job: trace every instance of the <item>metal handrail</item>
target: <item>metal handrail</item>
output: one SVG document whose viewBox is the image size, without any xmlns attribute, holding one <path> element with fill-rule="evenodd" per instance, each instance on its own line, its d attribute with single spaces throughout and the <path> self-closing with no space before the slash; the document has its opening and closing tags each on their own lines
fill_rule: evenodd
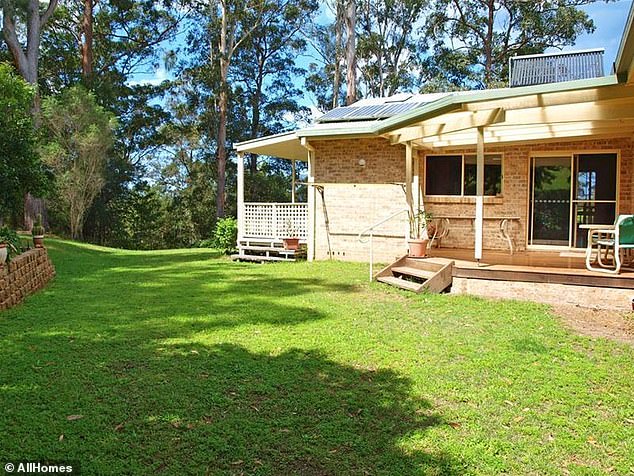
<svg viewBox="0 0 634 476">
<path fill-rule="evenodd" d="M 374 280 L 373 279 L 373 230 L 379 226 L 401 214 L 409 212 L 409 208 L 405 208 L 399 210 L 395 212 L 383 219 L 375 223 L 358 234 L 358 241 L 362 243 L 366 243 L 369 241 L 370 245 L 370 264 L 369 273 L 370 281 Z M 364 234 L 369 236 L 369 240 L 363 242 L 363 238 Z M 405 240 L 407 238 L 409 231 L 405 233 Z"/>
</svg>

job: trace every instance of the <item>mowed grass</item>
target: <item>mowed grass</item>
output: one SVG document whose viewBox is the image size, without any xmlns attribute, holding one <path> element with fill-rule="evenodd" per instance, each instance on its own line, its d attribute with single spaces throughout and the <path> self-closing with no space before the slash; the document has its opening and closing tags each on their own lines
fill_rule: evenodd
<svg viewBox="0 0 634 476">
<path fill-rule="evenodd" d="M 365 265 L 330 262 L 259 265 L 234 263 L 212 251 L 129 252 L 48 240 L 58 274 L 50 286 L 15 309 L 0 313 L 0 462 L 21 460 L 80 461 L 83 474 L 424 475 L 634 474 L 634 349 L 625 345 L 573 335 L 544 306 L 443 295 L 411 295 L 368 281 Z"/>
</svg>

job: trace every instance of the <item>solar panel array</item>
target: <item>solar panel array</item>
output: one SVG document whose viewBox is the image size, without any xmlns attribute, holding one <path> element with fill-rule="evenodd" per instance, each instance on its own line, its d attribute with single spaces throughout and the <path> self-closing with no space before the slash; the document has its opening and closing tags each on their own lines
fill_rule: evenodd
<svg viewBox="0 0 634 476">
<path fill-rule="evenodd" d="M 388 118 L 408 111 L 425 104 L 425 102 L 408 102 L 406 103 L 399 103 L 379 104 L 364 106 L 348 106 L 335 108 L 319 118 L 317 122 L 338 122 L 364 120 L 375 120 Z"/>
</svg>

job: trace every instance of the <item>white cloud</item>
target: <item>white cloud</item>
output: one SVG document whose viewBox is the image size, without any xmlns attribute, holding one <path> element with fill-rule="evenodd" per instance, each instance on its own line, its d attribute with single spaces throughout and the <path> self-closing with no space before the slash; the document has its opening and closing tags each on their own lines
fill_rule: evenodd
<svg viewBox="0 0 634 476">
<path fill-rule="evenodd" d="M 155 86 L 160 84 L 164 81 L 170 79 L 167 71 L 162 66 L 151 75 L 141 74 L 136 75 L 132 80 L 128 81 L 128 86 L 151 85 Z"/>
</svg>

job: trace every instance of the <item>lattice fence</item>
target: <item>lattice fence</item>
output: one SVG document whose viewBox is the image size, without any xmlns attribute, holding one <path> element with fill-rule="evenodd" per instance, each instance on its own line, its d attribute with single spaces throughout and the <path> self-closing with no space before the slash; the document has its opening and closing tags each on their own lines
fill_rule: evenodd
<svg viewBox="0 0 634 476">
<path fill-rule="evenodd" d="M 304 203 L 245 203 L 244 218 L 244 229 L 243 236 L 246 238 L 256 238 L 279 239 L 294 236 L 306 241 L 308 234 L 308 205 Z"/>
</svg>

